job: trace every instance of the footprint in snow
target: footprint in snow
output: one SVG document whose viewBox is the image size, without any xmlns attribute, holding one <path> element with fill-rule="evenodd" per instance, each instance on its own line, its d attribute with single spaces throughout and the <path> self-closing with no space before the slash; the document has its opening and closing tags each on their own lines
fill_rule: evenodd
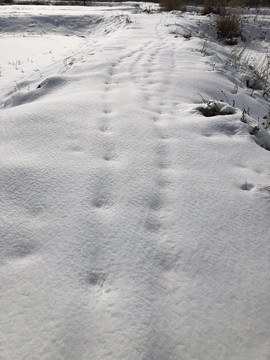
<svg viewBox="0 0 270 360">
<path fill-rule="evenodd" d="M 106 279 L 105 274 L 101 272 L 88 272 L 85 277 L 86 283 L 92 286 L 98 286 L 103 287 L 103 285 Z"/>
<path fill-rule="evenodd" d="M 158 232 L 161 227 L 161 224 L 159 220 L 152 216 L 149 216 L 146 220 L 144 225 L 145 229 L 152 233 L 154 233 Z"/>
<path fill-rule="evenodd" d="M 254 185 L 250 183 L 246 182 L 241 186 L 241 188 L 242 190 L 247 191 L 251 191 L 254 187 Z"/>
<path fill-rule="evenodd" d="M 2 236 L 2 241 L 6 244 L 3 246 L 3 250 L 1 256 L 1 263 L 5 262 L 5 259 L 13 260 L 17 260 L 24 259 L 36 253 L 37 249 L 37 245 L 34 241 L 30 241 L 29 239 L 24 238 L 23 239 L 21 234 L 16 234 L 12 240 L 10 234 L 5 234 L 5 232 Z"/>
</svg>

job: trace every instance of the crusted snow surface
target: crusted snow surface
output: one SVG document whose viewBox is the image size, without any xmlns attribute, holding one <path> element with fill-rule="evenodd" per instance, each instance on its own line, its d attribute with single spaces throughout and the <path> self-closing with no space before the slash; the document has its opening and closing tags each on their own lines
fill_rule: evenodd
<svg viewBox="0 0 270 360">
<path fill-rule="evenodd" d="M 134 4 L 80 7 L 1 7 L 1 50 L 1 143 L 0 147 L 1 165 L 0 179 L 1 191 L 1 334 L 1 358 L 5 360 L 58 360 L 62 359 L 95 360 L 205 360 L 229 359 L 240 360 L 269 359 L 270 339 L 270 302 L 269 273 L 270 153 L 256 143 L 256 136 L 250 134 L 251 125 L 241 121 L 243 106 L 250 107 L 250 116 L 262 118 L 268 112 L 267 103 L 259 95 L 251 97 L 241 80 L 222 67 L 225 50 L 222 45 L 213 43 L 208 55 L 201 52 L 205 40 L 196 35 L 196 27 L 210 20 L 195 13 L 174 14 L 134 12 Z M 197 107 L 206 107 L 207 101 L 215 102 L 218 109 L 231 110 L 209 117 L 204 117 Z M 190 40 L 172 34 L 169 29 L 176 24 L 186 33 L 193 32 Z M 52 26 L 52 19 L 60 26 Z"/>
</svg>

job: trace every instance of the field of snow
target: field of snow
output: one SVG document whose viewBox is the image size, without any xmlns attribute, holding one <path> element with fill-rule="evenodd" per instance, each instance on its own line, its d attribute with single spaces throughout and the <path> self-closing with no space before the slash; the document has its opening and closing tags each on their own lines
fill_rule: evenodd
<svg viewBox="0 0 270 360">
<path fill-rule="evenodd" d="M 88 7 L 0 6 L 0 113 L 1 134 L 0 157 L 1 227 L 0 249 L 1 253 L 0 352 L 3 360 L 231 360 L 270 360 L 270 170 L 269 97 L 269 88 L 251 89 L 246 86 L 257 66 L 261 66 L 269 51 L 269 9 L 258 14 L 246 11 L 245 24 L 252 41 L 247 45 L 240 43 L 235 47 L 225 46 L 216 40 L 211 17 L 202 16 L 192 7 L 185 13 L 142 12 L 135 3 L 109 4 Z M 206 117 L 197 109 L 218 110 L 220 115 Z M 237 56 L 245 46 L 244 56 Z"/>
</svg>

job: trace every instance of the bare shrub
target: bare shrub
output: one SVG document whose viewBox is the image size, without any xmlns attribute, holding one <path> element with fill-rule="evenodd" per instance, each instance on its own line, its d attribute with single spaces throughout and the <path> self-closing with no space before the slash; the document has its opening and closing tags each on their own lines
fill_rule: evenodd
<svg viewBox="0 0 270 360">
<path fill-rule="evenodd" d="M 183 10 L 182 9 L 184 10 L 185 8 L 182 1 L 180 0 L 160 0 L 160 7 L 162 11 Z"/>
<path fill-rule="evenodd" d="M 242 17 L 238 14 L 230 12 L 227 12 L 227 13 L 217 18 L 216 23 L 217 30 L 217 34 L 218 38 L 222 40 L 228 45 L 236 45 L 237 43 L 237 38 L 239 37 L 243 38 L 243 28 L 241 18 Z"/>
<path fill-rule="evenodd" d="M 204 6 L 202 11 L 202 15 L 207 15 L 212 13 L 214 14 L 218 14 L 220 15 L 225 14 L 226 10 L 226 0 L 222 0 L 218 2 L 214 0 L 205 0 L 204 2 Z"/>
<path fill-rule="evenodd" d="M 246 0 L 230 0 L 228 4 L 229 7 L 232 8 L 244 8 L 246 6 L 245 1 Z"/>
<path fill-rule="evenodd" d="M 207 15 L 213 12 L 214 7 L 215 5 L 215 1 L 213 0 L 205 0 L 204 5 L 204 7 L 202 11 L 202 15 Z"/>
<path fill-rule="evenodd" d="M 268 98 L 269 87 L 268 89 L 269 84 L 270 70 L 270 55 L 266 55 L 260 63 L 253 70 L 253 76 L 252 78 L 247 80 L 247 87 L 252 89 L 255 90 L 263 90 L 267 96 Z"/>
</svg>

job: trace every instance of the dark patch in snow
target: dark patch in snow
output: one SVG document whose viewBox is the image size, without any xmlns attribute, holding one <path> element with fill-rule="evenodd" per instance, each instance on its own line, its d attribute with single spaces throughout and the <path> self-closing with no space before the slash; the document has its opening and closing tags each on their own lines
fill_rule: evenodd
<svg viewBox="0 0 270 360">
<path fill-rule="evenodd" d="M 20 225 L 17 225 L 17 228 L 10 226 L 7 223 L 5 227 L 1 229 L 0 246 L 0 261 L 2 265 L 7 261 L 11 260 L 22 259 L 27 257 L 36 253 L 38 248 L 37 244 L 32 237 L 29 230 Z"/>
<path fill-rule="evenodd" d="M 20 241 L 20 239 L 15 242 L 11 244 L 9 244 L 5 243 L 5 254 L 3 254 L 6 258 L 13 259 L 20 259 L 25 258 L 33 254 L 36 250 L 36 245 L 33 243 L 29 241 Z"/>
<path fill-rule="evenodd" d="M 158 231 L 160 229 L 161 225 L 158 219 L 155 218 L 151 216 L 152 217 L 148 217 L 145 223 L 145 229 L 149 231 L 150 232 L 154 233 Z"/>
<path fill-rule="evenodd" d="M 209 101 L 205 104 L 203 104 L 203 105 L 196 108 L 199 111 L 206 117 L 211 117 L 221 115 L 230 115 L 235 114 L 236 110 L 231 106 L 222 102 L 210 101 Z"/>
<path fill-rule="evenodd" d="M 246 182 L 247 183 L 244 183 L 241 187 L 242 190 L 249 191 L 253 189 L 254 187 L 254 185 L 250 183 Z"/>
<path fill-rule="evenodd" d="M 33 254 L 35 247 L 32 243 L 23 242 L 21 243 L 17 243 L 12 250 L 12 254 L 11 252 L 12 257 L 17 257 L 21 258 L 26 257 L 29 255 Z"/>
<path fill-rule="evenodd" d="M 149 207 L 153 210 L 160 210 L 162 206 L 162 202 L 161 198 L 159 194 L 153 194 L 151 198 L 149 200 Z"/>
<path fill-rule="evenodd" d="M 86 275 L 85 279 L 88 284 L 94 286 L 98 286 L 102 287 L 104 283 L 106 278 L 104 273 L 94 272 L 88 272 Z"/>
<path fill-rule="evenodd" d="M 168 165 L 166 160 L 164 159 L 159 159 L 157 163 L 158 168 L 163 169 L 168 169 Z"/>
<path fill-rule="evenodd" d="M 112 158 L 108 155 L 105 155 L 104 158 L 105 161 L 110 161 L 111 159 Z"/>
<path fill-rule="evenodd" d="M 171 252 L 167 252 L 163 251 L 161 252 L 157 252 L 154 257 L 153 261 L 156 267 L 161 269 L 162 271 L 167 272 L 173 269 L 177 264 L 181 258 L 181 254 L 175 254 Z"/>
<path fill-rule="evenodd" d="M 100 195 L 96 197 L 93 201 L 93 203 L 94 207 L 99 208 L 107 208 L 111 207 L 112 204 L 110 203 L 109 198 L 106 194 L 100 194 Z"/>
<path fill-rule="evenodd" d="M 159 180 L 158 178 L 157 184 L 162 188 L 164 188 L 170 185 L 172 183 L 167 179 L 160 178 Z"/>
</svg>

